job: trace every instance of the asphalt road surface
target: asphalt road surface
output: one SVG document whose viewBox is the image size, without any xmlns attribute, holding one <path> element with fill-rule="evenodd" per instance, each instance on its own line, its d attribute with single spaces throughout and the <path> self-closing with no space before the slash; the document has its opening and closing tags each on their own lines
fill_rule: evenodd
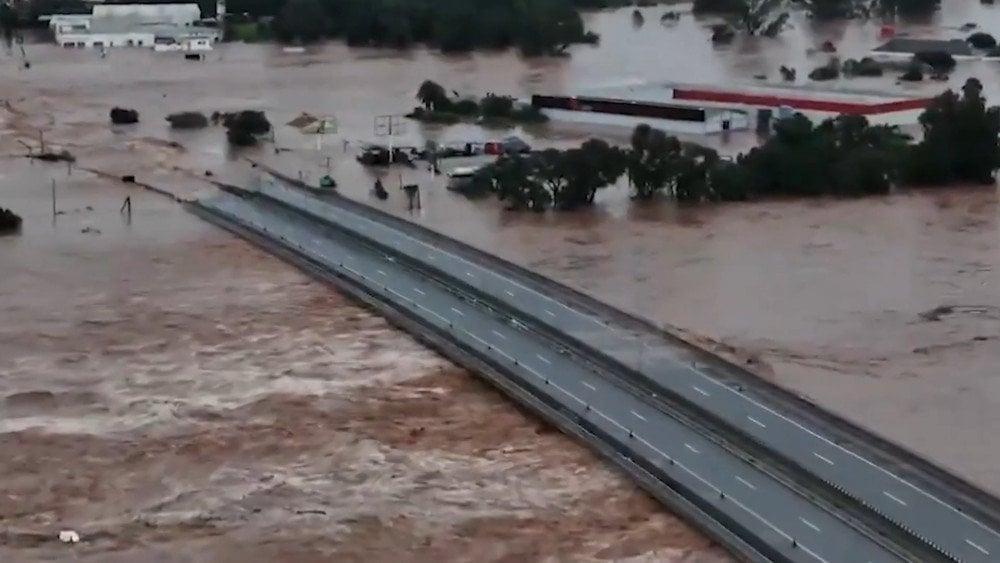
<svg viewBox="0 0 1000 563">
<path fill-rule="evenodd" d="M 1000 561 L 1000 533 L 957 509 L 932 493 L 898 476 L 890 469 L 875 463 L 715 378 L 712 374 L 683 360 L 666 343 L 648 344 L 628 333 L 611 328 L 601 319 L 585 311 L 579 311 L 517 280 L 425 242 L 407 232 L 303 192 L 274 183 L 264 183 L 261 193 L 299 208 L 319 218 L 326 219 L 415 259 L 486 294 L 492 299 L 558 331 L 588 344 L 617 361 L 635 368 L 657 383 L 712 413 L 774 451 L 790 459 L 833 486 L 846 492 L 877 512 L 957 560 L 972 563 Z"/>
<path fill-rule="evenodd" d="M 516 320 L 502 317 L 481 303 L 464 299 L 450 289 L 385 255 L 280 208 L 226 196 L 204 204 L 214 208 L 326 265 L 349 275 L 404 308 L 505 365 L 538 393 L 547 394 L 617 439 L 632 456 L 642 456 L 653 461 L 680 482 L 785 554 L 790 560 L 808 562 L 894 562 L 902 560 L 837 517 L 789 489 L 758 468 L 746 462 L 647 403 L 592 372 L 588 362 L 553 351 L 551 345 Z"/>
</svg>

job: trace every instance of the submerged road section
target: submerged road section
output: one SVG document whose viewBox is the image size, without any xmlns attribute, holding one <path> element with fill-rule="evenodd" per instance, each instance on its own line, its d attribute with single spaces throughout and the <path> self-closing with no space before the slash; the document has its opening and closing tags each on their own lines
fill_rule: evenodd
<svg viewBox="0 0 1000 563">
<path fill-rule="evenodd" d="M 995 523 L 976 506 L 963 505 L 975 493 L 956 493 L 947 475 L 933 474 L 904 455 L 879 442 L 879 460 L 864 454 L 877 448 L 873 445 L 861 451 L 863 436 L 857 436 L 857 449 L 844 444 L 844 434 L 837 435 L 815 425 L 733 383 L 716 365 L 701 362 L 671 342 L 644 340 L 590 308 L 563 299 L 551 289 L 553 284 L 540 285 L 535 277 L 516 276 L 516 268 L 500 268 L 475 253 L 465 253 L 459 243 L 441 244 L 441 236 L 430 236 L 423 228 L 385 217 L 358 204 L 337 199 L 320 200 L 300 190 L 274 182 L 262 183 L 261 195 L 366 240 L 436 276 L 445 279 L 564 340 L 572 347 L 590 349 L 625 369 L 635 371 L 666 394 L 690 404 L 788 460 L 930 546 L 951 560 L 974 562 L 1000 561 L 1000 534 Z M 908 459 L 906 466 L 883 460 Z"/>
<path fill-rule="evenodd" d="M 405 260 L 364 243 L 334 227 L 260 197 L 239 197 L 227 195 L 193 204 L 193 211 L 337 282 L 342 287 L 391 315 L 402 316 L 414 334 L 453 352 L 452 357 L 479 366 L 495 385 L 571 434 L 576 435 L 623 468 L 659 499 L 668 503 L 745 560 L 789 562 L 892 562 L 918 559 L 900 554 L 892 543 L 865 531 L 835 506 L 826 505 L 778 478 L 769 468 L 700 431 L 682 417 L 665 410 L 663 405 L 634 393 L 613 376 L 573 350 L 556 347 L 548 337 L 532 330 L 528 320 L 503 310 L 415 267 Z"/>
</svg>

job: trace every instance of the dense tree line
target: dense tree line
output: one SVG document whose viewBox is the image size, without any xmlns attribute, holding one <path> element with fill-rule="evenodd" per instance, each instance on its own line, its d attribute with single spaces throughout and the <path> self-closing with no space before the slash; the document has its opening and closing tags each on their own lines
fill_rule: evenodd
<svg viewBox="0 0 1000 563">
<path fill-rule="evenodd" d="M 923 16 L 931 14 L 940 7 L 940 0 L 789 0 L 789 3 L 801 6 L 817 19 L 829 20 L 856 17 L 869 17 L 873 15 L 892 16 Z M 728 14 L 738 18 L 747 13 L 756 13 L 758 17 L 772 15 L 782 11 L 786 2 L 778 0 L 693 0 L 693 12 L 701 13 Z"/>
<path fill-rule="evenodd" d="M 419 87 L 416 96 L 421 105 L 413 110 L 407 117 L 420 121 L 432 123 L 451 124 L 466 120 L 476 120 L 486 122 L 536 124 L 545 122 L 549 119 L 536 108 L 530 105 L 519 105 L 513 97 L 490 93 L 481 99 L 469 98 L 460 98 L 456 95 L 450 96 L 444 87 L 434 81 L 426 80 Z"/>
<path fill-rule="evenodd" d="M 415 44 L 426 44 L 448 52 L 464 52 L 479 48 L 499 49 L 516 47 L 527 55 L 561 54 L 570 44 L 597 42 L 597 36 L 586 31 L 577 6 L 573 0 L 388 0 L 286 0 L 275 13 L 274 32 L 283 40 L 314 41 L 323 38 L 340 38 L 352 45 L 404 48 Z"/>
<path fill-rule="evenodd" d="M 771 197 L 865 196 L 889 193 L 893 185 L 944 186 L 959 183 L 991 184 L 1000 165 L 1000 108 L 986 106 L 979 80 L 969 79 L 960 94 L 949 91 L 936 98 L 919 119 L 924 133 L 917 144 L 895 127 L 869 124 L 865 117 L 844 115 L 815 124 L 801 114 L 778 122 L 772 135 L 764 144 L 732 160 L 723 160 L 713 149 L 681 141 L 645 124 L 635 128 L 629 146 L 621 149 L 593 139 L 575 149 L 560 151 L 552 149 L 526 156 L 508 155 L 478 172 L 471 188 L 478 193 L 493 192 L 513 209 L 543 211 L 549 208 L 574 209 L 592 204 L 598 191 L 627 175 L 634 199 L 647 200 L 661 193 L 680 202 L 740 201 Z"/>
</svg>

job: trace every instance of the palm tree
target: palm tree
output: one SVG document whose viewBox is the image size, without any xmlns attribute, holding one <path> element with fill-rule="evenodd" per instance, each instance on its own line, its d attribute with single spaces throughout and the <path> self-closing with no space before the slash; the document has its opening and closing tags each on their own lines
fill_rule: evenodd
<svg viewBox="0 0 1000 563">
<path fill-rule="evenodd" d="M 440 109 L 448 103 L 449 101 L 446 91 L 440 84 L 430 80 L 425 80 L 420 86 L 417 92 L 416 97 L 428 112 L 436 109 Z"/>
</svg>

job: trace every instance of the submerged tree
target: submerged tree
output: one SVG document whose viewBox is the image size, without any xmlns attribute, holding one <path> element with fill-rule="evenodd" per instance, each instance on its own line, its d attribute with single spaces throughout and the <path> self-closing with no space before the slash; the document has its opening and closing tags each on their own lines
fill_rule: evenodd
<svg viewBox="0 0 1000 563">
<path fill-rule="evenodd" d="M 418 89 L 416 97 L 427 111 L 432 111 L 445 109 L 452 104 L 444 87 L 433 81 L 429 80 L 425 80 Z"/>
<path fill-rule="evenodd" d="M 245 110 L 235 113 L 228 113 L 223 115 L 222 121 L 227 130 L 227 139 L 233 146 L 251 146 L 257 144 L 259 136 L 267 134 L 271 131 L 271 125 L 262 111 Z"/>
<path fill-rule="evenodd" d="M 662 131 L 641 123 L 634 130 L 631 139 L 631 149 L 628 155 L 627 170 L 637 199 L 650 199 L 658 191 L 666 187 L 676 171 L 675 164 L 681 153 L 681 143 L 674 137 L 669 137 Z"/>
<path fill-rule="evenodd" d="M 1000 166 L 1000 107 L 987 107 L 982 92 L 982 85 L 977 79 L 971 78 L 963 86 L 961 96 L 950 90 L 937 97 L 920 117 L 923 136 L 920 142 L 910 148 L 903 164 L 903 175 L 907 181 L 914 184 L 935 185 L 945 185 L 957 182 L 988 184 L 995 182 L 994 174 Z"/>
<path fill-rule="evenodd" d="M 299 41 L 303 43 L 310 43 L 320 40 L 329 33 L 329 25 L 326 12 L 319 0 L 287 0 L 274 21 L 273 28 L 277 36 L 285 41 Z"/>
</svg>

